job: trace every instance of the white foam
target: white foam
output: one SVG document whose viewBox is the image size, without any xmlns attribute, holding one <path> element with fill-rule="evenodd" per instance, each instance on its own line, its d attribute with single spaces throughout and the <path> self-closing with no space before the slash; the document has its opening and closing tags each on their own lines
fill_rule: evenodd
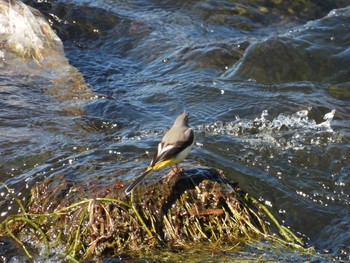
<svg viewBox="0 0 350 263">
<path fill-rule="evenodd" d="M 335 114 L 335 109 L 323 116 L 324 122 L 318 123 L 314 120 L 309 118 L 309 110 L 302 110 L 290 115 L 281 113 L 270 121 L 267 117 L 269 116 L 267 109 L 261 113 L 261 116 L 252 120 L 248 119 L 241 119 L 236 116 L 235 121 L 227 122 L 217 121 L 213 123 L 199 126 L 196 127 L 197 130 L 201 130 L 209 134 L 218 135 L 229 135 L 234 136 L 255 144 L 260 143 L 269 144 L 286 149 L 287 148 L 292 148 L 295 150 L 302 150 L 308 145 L 322 145 L 331 143 L 339 139 L 339 138 L 333 130 L 331 124 Z"/>
</svg>

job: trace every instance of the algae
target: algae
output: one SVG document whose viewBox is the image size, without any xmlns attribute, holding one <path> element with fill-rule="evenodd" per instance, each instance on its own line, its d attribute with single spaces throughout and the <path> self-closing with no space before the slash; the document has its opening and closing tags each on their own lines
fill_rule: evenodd
<svg viewBox="0 0 350 263">
<path fill-rule="evenodd" d="M 25 206 L 14 197 L 21 207 L 21 212 L 8 216 L 0 226 L 0 234 L 10 236 L 21 245 L 29 258 L 33 257 L 32 252 L 43 247 L 46 255 L 52 255 L 55 247 L 65 245 L 61 256 L 69 261 L 78 262 L 84 260 L 125 255 L 136 257 L 168 251 L 192 251 L 201 247 L 217 253 L 224 251 L 236 251 L 243 246 L 251 245 L 262 240 L 276 245 L 305 251 L 303 242 L 287 228 L 281 225 L 265 206 L 239 188 L 238 184 L 228 181 L 222 173 L 213 169 L 194 169 L 173 178 L 167 183 L 161 182 L 150 183 L 145 187 L 139 187 L 129 196 L 125 195 L 121 181 L 112 182 L 108 187 L 97 186 L 88 189 L 83 185 L 76 185 L 70 182 L 64 182 L 63 177 L 47 179 L 31 188 L 31 201 Z M 35 245 L 28 250 L 29 244 L 25 240 L 35 241 Z M 274 233 L 273 228 L 278 229 L 278 233 Z"/>
</svg>

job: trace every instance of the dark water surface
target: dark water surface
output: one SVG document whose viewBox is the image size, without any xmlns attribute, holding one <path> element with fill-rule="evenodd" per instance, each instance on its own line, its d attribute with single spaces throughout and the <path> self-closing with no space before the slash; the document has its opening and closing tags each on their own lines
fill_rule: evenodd
<svg viewBox="0 0 350 263">
<path fill-rule="evenodd" d="M 350 160 L 350 66 L 350 1 L 158 1 L 63 0 L 59 1 L 24 1 L 43 12 L 63 41 L 67 58 L 82 74 L 91 92 L 79 93 L 66 83 L 60 85 L 45 78 L 23 73 L 15 77 L 0 72 L 0 157 L 0 178 L 25 198 L 29 187 L 45 177 L 66 174 L 70 181 L 81 182 L 98 175 L 109 180 L 120 174 L 122 180 L 130 180 L 138 176 L 149 163 L 153 149 L 176 116 L 185 110 L 190 113 L 190 123 L 196 129 L 197 143 L 188 159 L 183 164 L 184 168 L 207 166 L 223 170 L 229 178 L 238 182 L 243 189 L 266 203 L 280 220 L 304 237 L 309 246 L 314 246 L 321 253 L 329 253 L 337 259 L 349 260 L 350 246 Z M 1 215 L 5 216 L 12 207 L 11 202 L 1 205 Z"/>
</svg>

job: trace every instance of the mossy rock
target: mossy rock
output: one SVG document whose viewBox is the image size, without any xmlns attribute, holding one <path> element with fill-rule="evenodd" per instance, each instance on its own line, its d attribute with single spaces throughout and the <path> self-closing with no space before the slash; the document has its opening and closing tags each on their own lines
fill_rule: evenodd
<svg viewBox="0 0 350 263">
<path fill-rule="evenodd" d="M 44 58 L 52 53 L 63 52 L 63 48 L 62 43 L 43 16 L 40 12 L 27 6 L 20 1 L 8 1 L 0 0 L 0 56 L 4 60 L 10 60 L 14 57 L 21 57 L 23 60 L 32 59 L 39 64 L 44 60 Z"/>
<path fill-rule="evenodd" d="M 108 186 L 103 187 L 96 182 L 89 182 L 89 186 L 65 182 L 64 177 L 51 177 L 34 187 L 31 192 L 32 198 L 27 207 L 22 207 L 23 213 L 10 216 L 1 224 L 1 232 L 12 236 L 26 249 L 26 245 L 23 240 L 35 241 L 34 250 L 45 246 L 48 255 L 54 246 L 64 246 L 63 252 L 71 261 L 126 254 L 136 256 L 161 250 L 187 250 L 203 245 L 214 249 L 235 248 L 261 240 L 265 240 L 296 248 L 302 248 L 303 244 L 291 231 L 279 224 L 266 208 L 240 189 L 237 183 L 229 182 L 222 173 L 213 169 L 193 169 L 172 177 L 167 183 L 162 180 L 139 187 L 128 197 L 124 192 L 124 185 L 117 179 Z M 269 220 L 273 228 L 269 227 L 265 220 Z M 269 229 L 277 229 L 277 235 Z"/>
</svg>

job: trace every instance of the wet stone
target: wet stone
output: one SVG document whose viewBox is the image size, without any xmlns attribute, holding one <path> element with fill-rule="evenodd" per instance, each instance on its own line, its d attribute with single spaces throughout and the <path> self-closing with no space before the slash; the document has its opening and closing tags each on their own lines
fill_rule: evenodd
<svg viewBox="0 0 350 263">
<path fill-rule="evenodd" d="M 3 262 L 13 262 L 11 263 L 20 262 L 25 263 L 30 262 L 28 258 L 20 247 L 15 241 L 15 240 L 10 237 L 5 236 L 1 236 L 3 237 L 0 237 L 0 261 Z"/>
</svg>

